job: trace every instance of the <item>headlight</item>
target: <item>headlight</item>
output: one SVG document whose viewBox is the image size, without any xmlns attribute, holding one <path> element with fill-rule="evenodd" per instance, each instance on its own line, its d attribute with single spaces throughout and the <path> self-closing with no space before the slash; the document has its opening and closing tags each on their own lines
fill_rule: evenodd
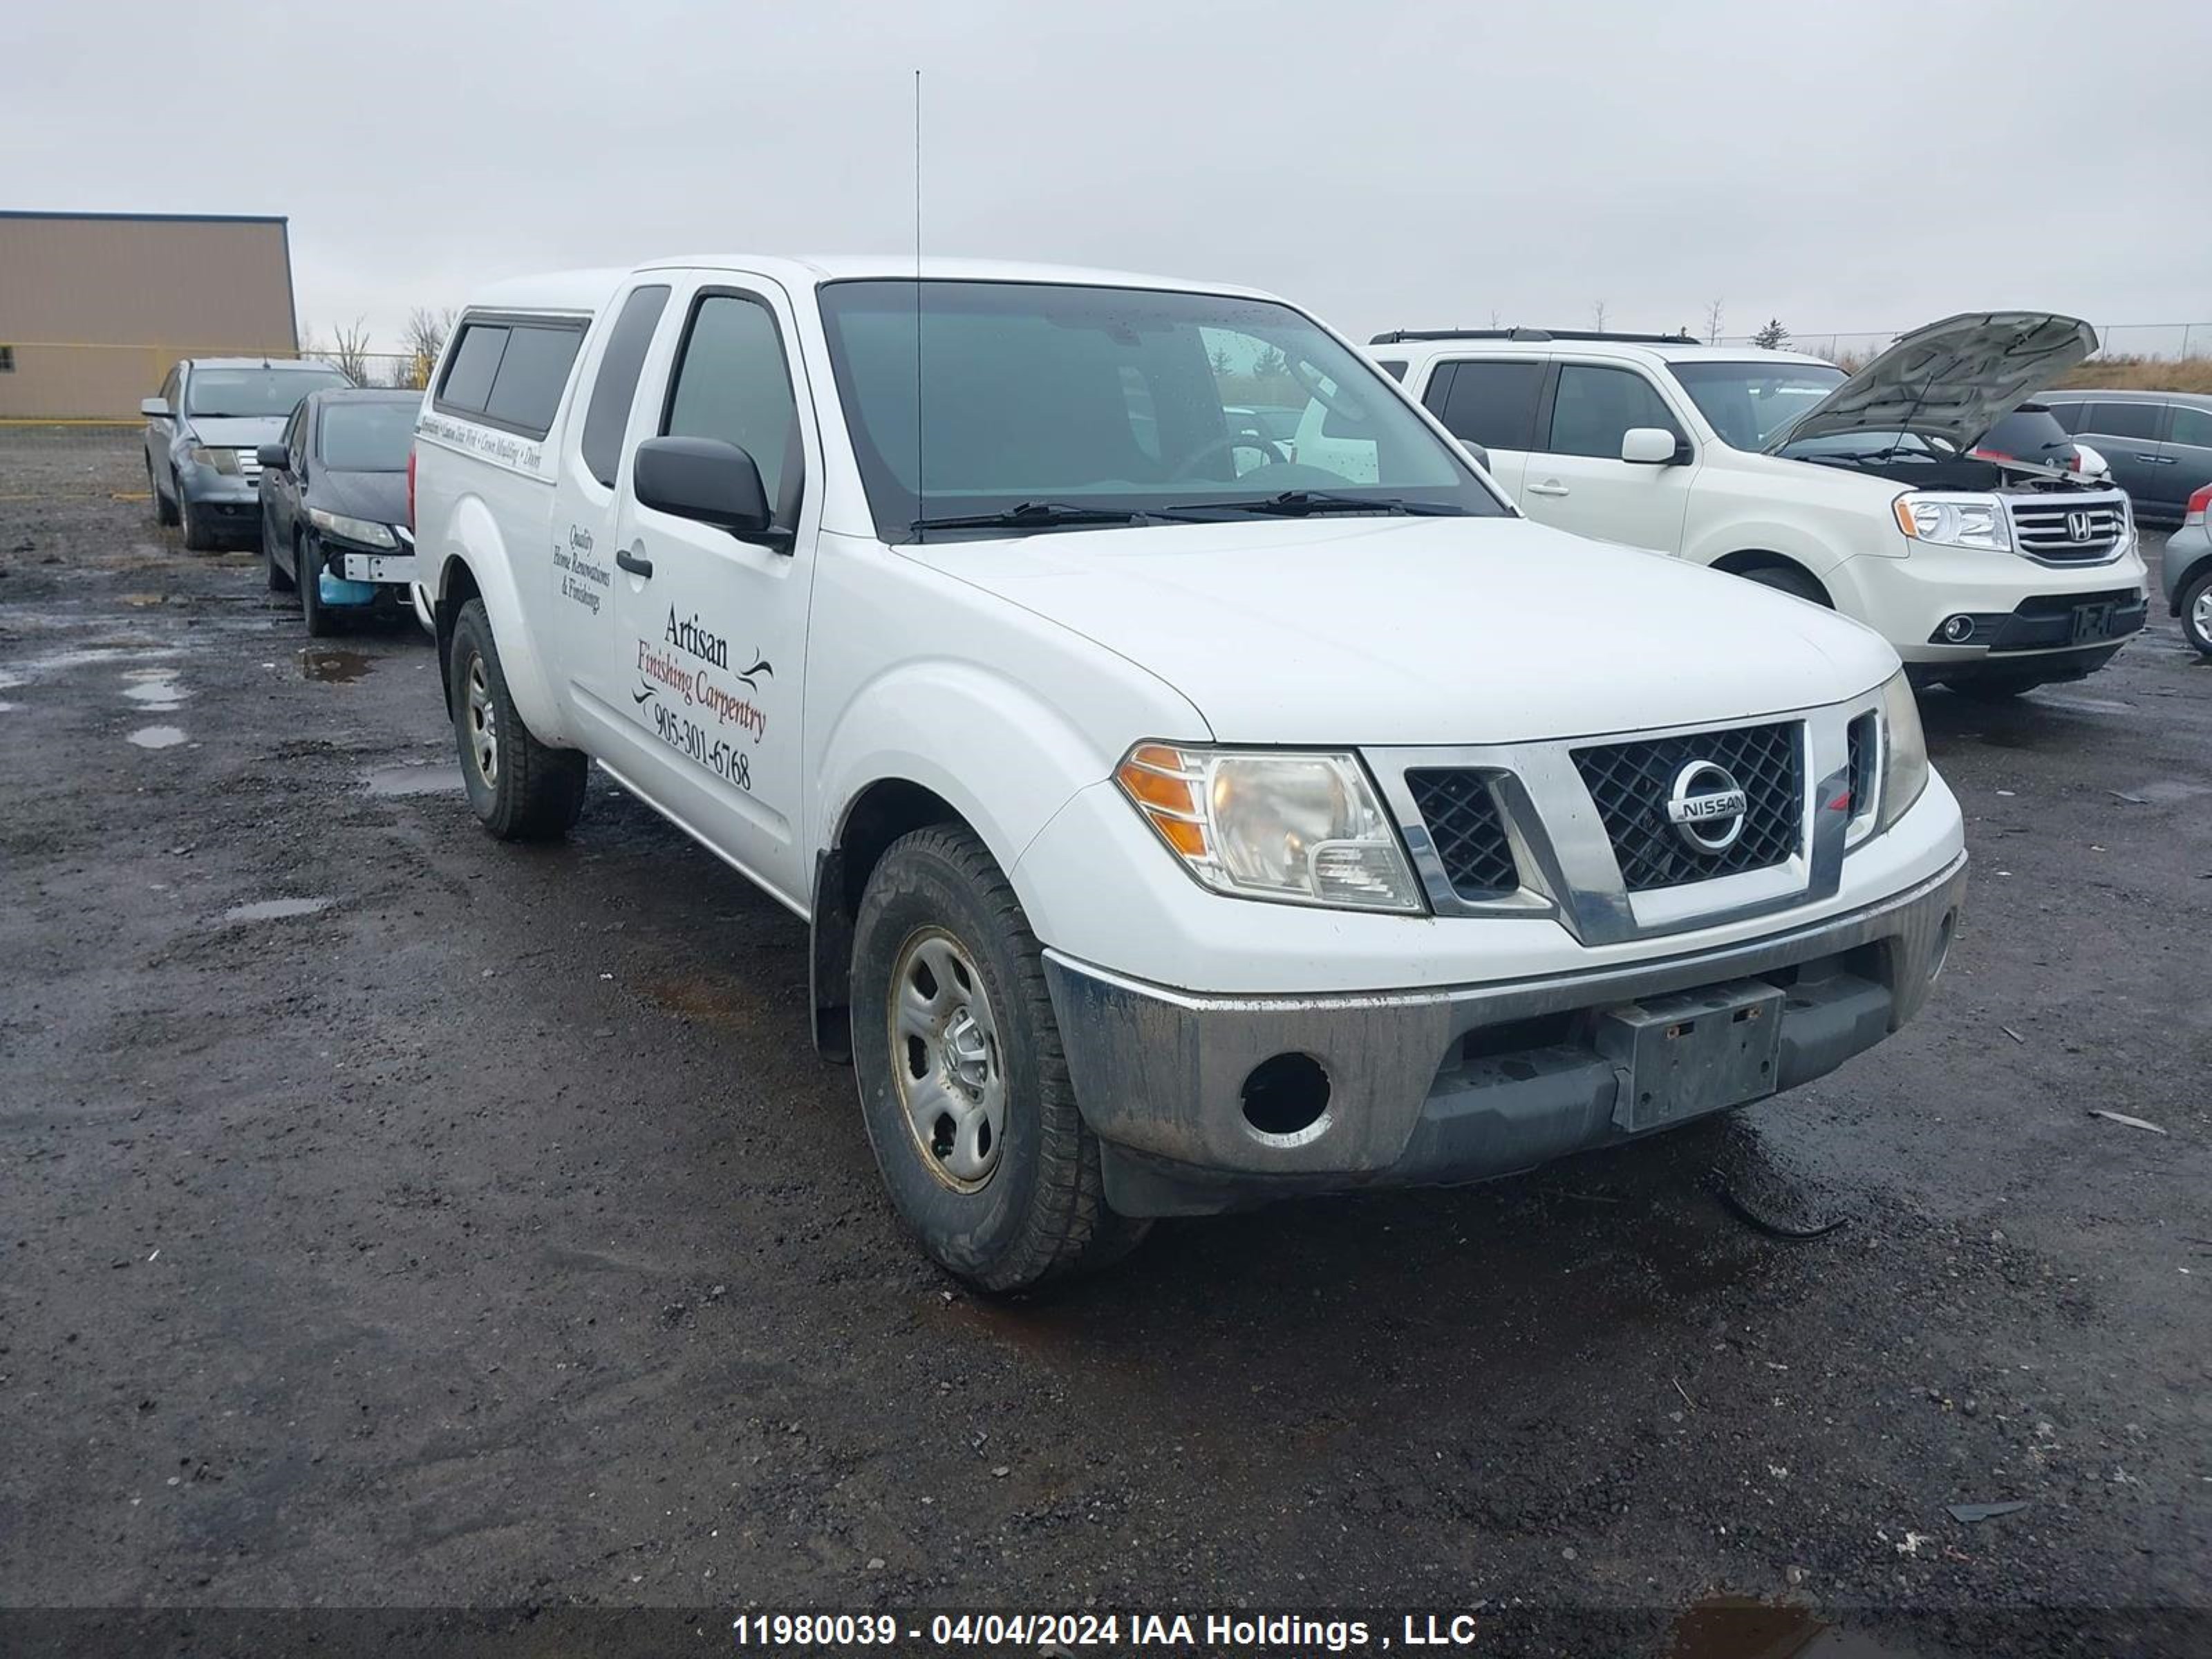
<svg viewBox="0 0 2212 1659">
<path fill-rule="evenodd" d="M 1887 830 L 1901 817 L 1923 792 L 1931 774 L 1925 738 L 1914 692 L 1901 670 L 1882 687 L 1882 705 L 1884 774 L 1881 781 L 1879 829 Z"/>
<path fill-rule="evenodd" d="M 384 524 L 329 512 L 322 508 L 310 507 L 307 515 L 313 525 L 330 534 L 370 546 L 391 547 L 398 545 L 390 527 Z"/>
<path fill-rule="evenodd" d="M 1136 745 L 1116 769 L 1117 782 L 1146 820 L 1198 881 L 1218 892 L 1264 899 L 1339 908 L 1419 913 L 1423 908 L 1417 881 L 1357 757 L 1351 754 L 1205 750 L 1148 743 Z"/>
<path fill-rule="evenodd" d="M 1946 497 L 1910 493 L 1897 497 L 1893 508 L 1899 529 L 1907 538 L 1932 544 L 2003 551 L 2011 550 L 2009 530 L 2000 506 L 1993 501 L 1980 497 Z"/>
<path fill-rule="evenodd" d="M 194 444 L 188 448 L 188 457 L 194 464 L 226 475 L 236 475 L 240 470 L 236 450 L 228 448 L 213 448 Z"/>
</svg>

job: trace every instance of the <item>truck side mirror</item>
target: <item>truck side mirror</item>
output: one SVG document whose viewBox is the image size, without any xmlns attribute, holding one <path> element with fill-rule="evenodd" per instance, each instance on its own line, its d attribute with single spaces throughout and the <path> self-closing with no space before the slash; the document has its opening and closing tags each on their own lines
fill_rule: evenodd
<svg viewBox="0 0 2212 1659">
<path fill-rule="evenodd" d="M 743 447 L 721 440 L 665 435 L 646 440 L 636 449 L 633 467 L 633 489 L 640 505 L 725 530 L 741 539 L 761 539 L 771 531 L 772 515 L 757 463 Z"/>
<path fill-rule="evenodd" d="M 1669 465 L 1686 458 L 1681 454 L 1675 434 L 1668 429 L 1645 427 L 1628 428 L 1623 434 L 1620 458 L 1626 463 L 1651 465 Z"/>
<path fill-rule="evenodd" d="M 275 471 L 289 471 L 290 457 L 288 447 L 283 442 L 259 445 L 256 452 L 258 463 L 264 469 Z"/>
<path fill-rule="evenodd" d="M 169 418 L 171 412 L 167 400 L 158 397 L 151 397 L 142 399 L 141 412 L 145 417 L 156 419 Z"/>
</svg>

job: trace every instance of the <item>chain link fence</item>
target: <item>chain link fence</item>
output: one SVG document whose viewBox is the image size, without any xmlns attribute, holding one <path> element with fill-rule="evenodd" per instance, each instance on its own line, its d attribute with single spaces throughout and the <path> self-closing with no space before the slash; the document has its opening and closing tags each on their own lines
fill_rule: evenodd
<svg viewBox="0 0 2212 1659">
<path fill-rule="evenodd" d="M 307 361 L 330 365 L 362 386 L 419 389 L 426 384 L 432 365 L 428 357 L 416 353 L 202 344 L 19 341 L 0 339 L 0 421 L 114 422 L 137 421 L 142 399 L 156 395 L 171 368 L 181 359 L 219 356 Z"/>
</svg>

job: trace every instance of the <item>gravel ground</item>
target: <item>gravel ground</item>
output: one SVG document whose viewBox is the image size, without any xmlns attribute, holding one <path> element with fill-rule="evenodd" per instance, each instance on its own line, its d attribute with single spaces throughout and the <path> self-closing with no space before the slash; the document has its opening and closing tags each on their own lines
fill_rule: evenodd
<svg viewBox="0 0 2212 1659">
<path fill-rule="evenodd" d="M 995 1304 L 957 1291 L 905 1244 L 878 1186 L 847 1073 L 811 1055 L 803 927 L 604 781 L 569 844 L 518 852 L 478 833 L 460 798 L 428 642 L 398 623 L 308 647 L 251 553 L 195 558 L 149 521 L 133 434 L 0 432 L 0 1605 L 13 1607 L 1224 1606 L 1449 1609 L 1607 1608 L 1627 1622 L 1620 1651 L 1739 1652 L 1704 1624 L 1717 1595 L 1767 1602 L 1832 1652 L 2063 1650 L 2102 1609 L 2212 1607 L 2212 681 L 2163 616 L 2103 674 L 2003 708 L 1925 697 L 1937 762 L 1965 803 L 1975 866 L 1968 926 L 1930 1011 L 1903 1035 L 1816 1085 L 1704 1129 L 1478 1188 L 1314 1202 L 1160 1230 L 1121 1271 L 1046 1298 Z M 1713 1173 L 1779 1215 L 1849 1224 L 1805 1245 L 1756 1234 L 1713 1200 Z M 1947 1504 L 2024 1499 L 2019 1512 L 1967 1525 Z M 2212 1633 L 2205 1618 L 2133 1651 Z"/>
</svg>

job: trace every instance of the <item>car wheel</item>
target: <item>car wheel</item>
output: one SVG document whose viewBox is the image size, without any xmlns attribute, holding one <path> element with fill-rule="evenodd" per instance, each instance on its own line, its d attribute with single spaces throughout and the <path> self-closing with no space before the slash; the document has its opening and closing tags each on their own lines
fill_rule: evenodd
<svg viewBox="0 0 2212 1659">
<path fill-rule="evenodd" d="M 179 517 L 174 503 L 162 493 L 158 485 L 151 460 L 146 462 L 147 482 L 156 524 L 161 526 L 175 526 Z"/>
<path fill-rule="evenodd" d="M 2206 659 L 2212 659 L 2212 568 L 2199 573 L 2181 592 L 2179 608 L 2183 634 L 2191 646 Z"/>
<path fill-rule="evenodd" d="M 1833 609 L 1832 601 L 1816 581 L 1808 574 L 1793 567 L 1770 565 L 1752 568 L 1741 573 L 1745 579 L 1824 608 Z"/>
<path fill-rule="evenodd" d="M 487 830 L 499 840 L 515 841 L 559 838 L 576 822 L 584 803 L 589 762 L 582 752 L 542 744 L 526 727 L 511 699 L 483 603 L 473 599 L 463 607 L 455 623 L 448 662 L 448 696 L 465 789 L 472 809 Z"/>
<path fill-rule="evenodd" d="M 268 515 L 264 511 L 261 519 L 261 540 L 266 569 L 267 587 L 271 592 L 284 593 L 292 592 L 296 585 L 295 577 L 285 571 L 276 556 L 276 540 Z"/>
<path fill-rule="evenodd" d="M 319 566 L 304 534 L 295 534 L 293 543 L 295 572 L 305 630 L 311 638 L 327 637 L 335 631 L 336 619 L 322 604 L 319 596 Z"/>
<path fill-rule="evenodd" d="M 1079 1116 L 1034 936 L 1004 872 L 972 832 L 949 824 L 914 830 L 891 846 L 872 872 L 856 919 L 852 968 L 854 1058 L 866 1128 L 895 1206 L 928 1255 L 948 1271 L 987 1291 L 1012 1291 L 1125 1255 L 1142 1237 L 1145 1224 L 1114 1216 L 1104 1202 L 1097 1142 Z"/>
<path fill-rule="evenodd" d="M 191 502 L 179 487 L 177 500 L 184 545 L 189 551 L 204 552 L 215 550 L 216 543 L 214 528 L 204 514 L 195 510 Z"/>
</svg>

